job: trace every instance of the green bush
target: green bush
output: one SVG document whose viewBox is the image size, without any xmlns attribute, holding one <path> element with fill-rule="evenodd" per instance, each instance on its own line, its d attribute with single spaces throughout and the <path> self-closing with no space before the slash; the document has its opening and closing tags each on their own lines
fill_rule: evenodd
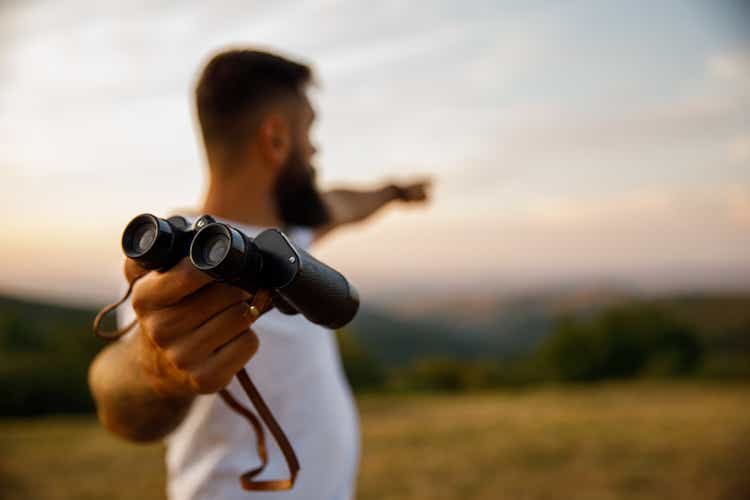
<svg viewBox="0 0 750 500">
<path fill-rule="evenodd" d="M 534 376 L 528 363 L 511 363 L 498 360 L 464 360 L 444 358 L 425 358 L 414 362 L 410 365 L 391 371 L 386 388 L 397 391 L 443 391 L 454 392 L 489 389 L 501 387 L 512 387 L 525 385 L 534 381 Z"/>
<path fill-rule="evenodd" d="M 385 373 L 383 369 L 351 333 L 346 330 L 341 330 L 337 332 L 337 337 L 343 368 L 350 384 L 355 391 L 372 390 L 382 388 L 385 380 Z"/>
<path fill-rule="evenodd" d="M 24 416 L 61 413 L 79 413 L 92 411 L 94 407 L 87 385 L 87 372 L 90 361 L 105 343 L 91 334 L 91 322 L 94 315 L 93 311 L 32 304 L 3 298 L 0 302 L 0 384 L 3 396 L 0 400 L 0 416 Z"/>
<path fill-rule="evenodd" d="M 575 381 L 591 381 L 612 378 L 627 378 L 642 375 L 676 376 L 695 373 L 699 367 L 702 356 L 702 350 L 697 332 L 692 327 L 677 320 L 664 311 L 653 307 L 639 305 L 612 308 L 588 319 L 565 317 L 557 322 L 554 333 L 541 347 L 538 355 L 542 365 L 557 379 Z"/>
<path fill-rule="evenodd" d="M 43 354 L 14 353 L 0 356 L 0 385 L 3 389 L 3 397 L 0 401 L 0 416 L 25 416 L 60 413 L 80 413 L 93 411 L 94 407 L 87 385 L 88 360 Z"/>
</svg>

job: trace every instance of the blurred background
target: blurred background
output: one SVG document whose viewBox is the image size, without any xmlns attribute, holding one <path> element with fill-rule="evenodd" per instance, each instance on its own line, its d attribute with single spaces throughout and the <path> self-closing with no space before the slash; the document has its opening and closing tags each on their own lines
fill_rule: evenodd
<svg viewBox="0 0 750 500">
<path fill-rule="evenodd" d="M 427 207 L 391 209 L 371 223 L 335 234 L 313 251 L 357 283 L 365 304 L 356 322 L 338 334 L 345 368 L 358 397 L 364 439 L 358 498 L 683 498 L 750 498 L 750 5 L 746 1 L 380 2 L 68 2 L 0 0 L 0 208 L 6 217 L 0 239 L 0 498 L 163 498 L 162 446 L 136 446 L 116 441 L 97 426 L 85 381 L 88 363 L 102 345 L 89 331 L 95 309 L 117 297 L 121 282 L 120 231 L 137 212 L 167 214 L 198 203 L 204 189 L 203 160 L 193 118 L 192 91 L 198 71 L 214 51 L 229 46 L 260 46 L 312 64 L 316 71 L 318 166 L 322 187 L 361 186 L 428 175 L 435 180 L 432 203 Z"/>
</svg>

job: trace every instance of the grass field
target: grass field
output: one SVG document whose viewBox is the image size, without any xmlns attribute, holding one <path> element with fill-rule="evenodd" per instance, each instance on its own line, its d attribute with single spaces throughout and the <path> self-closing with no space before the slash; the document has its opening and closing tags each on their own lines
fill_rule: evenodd
<svg viewBox="0 0 750 500">
<path fill-rule="evenodd" d="M 367 396 L 359 399 L 364 440 L 358 497 L 362 499 L 681 499 L 750 499 L 750 389 L 746 386 L 705 386 L 648 384 L 536 389 L 524 392 L 462 395 Z M 99 428 L 93 418 L 54 417 L 27 421 L 0 421 L 0 496 L 4 499 L 163 499 L 163 449 L 159 446 L 138 446 L 117 441 Z"/>
</svg>

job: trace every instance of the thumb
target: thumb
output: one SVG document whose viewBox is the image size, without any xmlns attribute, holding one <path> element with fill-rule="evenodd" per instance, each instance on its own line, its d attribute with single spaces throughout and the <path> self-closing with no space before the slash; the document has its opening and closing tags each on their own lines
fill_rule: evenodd
<svg viewBox="0 0 750 500">
<path fill-rule="evenodd" d="M 145 268 L 138 264 L 134 259 L 126 258 L 124 264 L 124 273 L 127 280 L 130 285 L 137 279 L 149 272 L 149 270 Z"/>
</svg>

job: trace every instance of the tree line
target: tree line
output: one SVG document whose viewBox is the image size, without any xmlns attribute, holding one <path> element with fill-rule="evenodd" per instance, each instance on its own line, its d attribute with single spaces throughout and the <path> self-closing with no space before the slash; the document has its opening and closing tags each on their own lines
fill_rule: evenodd
<svg viewBox="0 0 750 500">
<path fill-rule="evenodd" d="M 459 391 L 522 387 L 542 383 L 594 383 L 599 381 L 642 377 L 701 378 L 728 380 L 750 380 L 750 319 L 746 318 L 722 325 L 726 315 L 718 306 L 716 322 L 710 318 L 699 321 L 689 315 L 678 314 L 663 305 L 635 302 L 583 315 L 565 315 L 557 318 L 548 334 L 529 352 L 517 358 L 414 355 L 408 362 L 396 365 L 373 356 L 357 338 L 356 324 L 337 333 L 344 368 L 354 391 Z M 94 410 L 87 384 L 88 364 L 105 343 L 94 337 L 90 331 L 94 310 L 41 305 L 0 298 L 0 385 L 3 395 L 0 401 L 0 416 L 21 416 L 57 413 L 86 413 Z M 705 333 L 700 324 L 710 324 L 715 330 Z"/>
</svg>

